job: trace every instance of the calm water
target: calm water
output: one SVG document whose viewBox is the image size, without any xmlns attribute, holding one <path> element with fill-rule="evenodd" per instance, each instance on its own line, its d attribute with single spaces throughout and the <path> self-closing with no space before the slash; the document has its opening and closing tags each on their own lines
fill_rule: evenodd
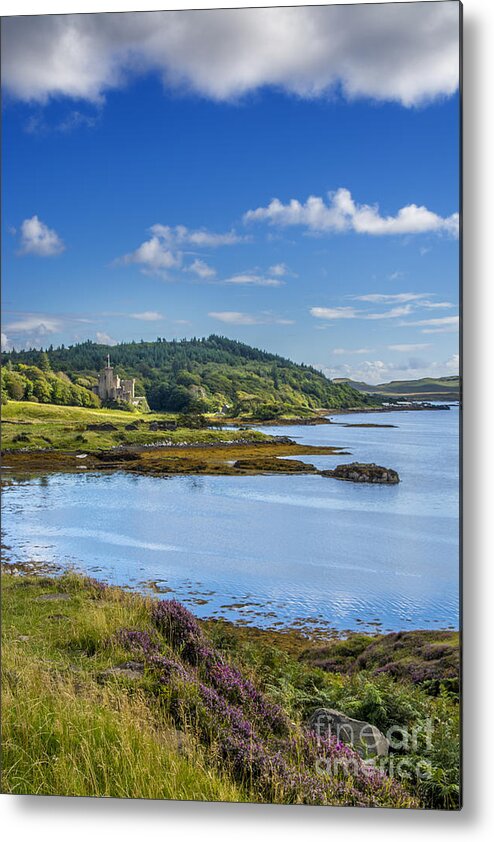
<svg viewBox="0 0 494 842">
<path fill-rule="evenodd" d="M 258 625 L 311 625 L 315 627 L 401 629 L 405 628 L 458 626 L 459 555 L 458 544 L 458 408 L 445 411 L 335 416 L 336 426 L 269 428 L 269 432 L 312 444 L 345 446 L 352 456 L 311 458 L 316 467 L 328 468 L 344 461 L 370 461 L 397 469 L 402 480 L 398 486 L 365 486 L 314 476 L 206 477 L 163 478 L 85 473 L 40 477 L 8 486 L 3 495 L 3 533 L 13 559 L 70 563 L 102 579 L 137 587 L 150 580 L 170 589 L 202 616 L 222 616 Z M 349 422 L 397 424 L 397 428 L 353 428 L 342 426 Z"/>
</svg>

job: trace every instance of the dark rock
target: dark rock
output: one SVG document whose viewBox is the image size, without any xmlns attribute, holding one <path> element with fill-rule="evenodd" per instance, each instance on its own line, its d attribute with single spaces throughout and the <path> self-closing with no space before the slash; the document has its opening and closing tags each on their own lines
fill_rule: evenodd
<svg viewBox="0 0 494 842">
<path fill-rule="evenodd" d="M 380 484 L 396 484 L 400 481 L 398 473 L 392 469 L 379 466 L 373 463 L 353 463 L 338 465 L 334 470 L 324 470 L 319 473 L 323 476 L 347 481 Z"/>
<path fill-rule="evenodd" d="M 379 729 L 367 722 L 354 719 L 335 709 L 319 708 L 311 715 L 308 724 L 310 729 L 316 733 L 318 737 L 323 738 L 335 737 L 341 742 L 351 745 L 364 758 L 375 756 L 386 756 L 389 751 L 389 742 Z"/>
<path fill-rule="evenodd" d="M 86 428 L 89 431 L 98 431 L 105 432 L 116 431 L 118 428 L 114 424 L 107 422 L 103 423 L 95 424 L 88 424 Z"/>
<path fill-rule="evenodd" d="M 100 683 L 113 678 L 123 678 L 135 681 L 139 680 L 142 678 L 144 671 L 144 664 L 137 661 L 129 661 L 117 666 L 111 667 L 99 674 L 98 679 Z"/>
<path fill-rule="evenodd" d="M 111 451 L 103 451 L 94 454 L 95 458 L 103 462 L 128 462 L 138 460 L 139 456 L 136 452 L 115 449 Z"/>
<path fill-rule="evenodd" d="M 154 421 L 149 424 L 149 431 L 172 431 L 177 429 L 177 422 L 173 421 L 159 422 L 161 421 Z"/>
</svg>

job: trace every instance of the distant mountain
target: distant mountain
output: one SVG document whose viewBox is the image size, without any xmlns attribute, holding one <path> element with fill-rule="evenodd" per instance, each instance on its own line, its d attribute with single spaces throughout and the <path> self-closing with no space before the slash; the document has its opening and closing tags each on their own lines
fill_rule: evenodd
<svg viewBox="0 0 494 842">
<path fill-rule="evenodd" d="M 437 378 L 424 378 L 413 380 L 393 381 L 376 385 L 371 385 L 361 381 L 355 381 L 348 378 L 339 378 L 331 381 L 336 384 L 345 384 L 364 394 L 396 398 L 410 399 L 455 401 L 460 399 L 460 380 L 457 375 Z"/>
<path fill-rule="evenodd" d="M 227 415 L 266 419 L 281 415 L 311 416 L 314 410 L 373 406 L 373 398 L 345 382 L 335 384 L 313 367 L 297 364 L 282 357 L 218 335 L 212 335 L 207 338 L 176 341 L 158 340 L 154 342 L 133 342 L 110 346 L 87 342 L 69 347 L 49 348 L 44 352 L 34 350 L 2 353 L 2 362 L 16 369 L 23 366 L 43 366 L 58 374 L 62 372 L 74 384 L 91 389 L 109 353 L 117 375 L 136 379 L 136 395 L 146 395 L 150 408 L 159 411 L 224 411 Z"/>
</svg>

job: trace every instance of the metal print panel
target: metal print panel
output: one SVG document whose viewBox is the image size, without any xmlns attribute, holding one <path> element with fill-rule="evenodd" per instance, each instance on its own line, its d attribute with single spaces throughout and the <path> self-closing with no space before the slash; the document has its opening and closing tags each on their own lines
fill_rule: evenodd
<svg viewBox="0 0 494 842">
<path fill-rule="evenodd" d="M 459 560 L 460 72 L 461 3 L 412 3 L 12 17 L 2 19 L 3 203 L 2 451 L 3 455 L 3 788 L 6 793 L 453 810 L 460 808 Z"/>
</svg>

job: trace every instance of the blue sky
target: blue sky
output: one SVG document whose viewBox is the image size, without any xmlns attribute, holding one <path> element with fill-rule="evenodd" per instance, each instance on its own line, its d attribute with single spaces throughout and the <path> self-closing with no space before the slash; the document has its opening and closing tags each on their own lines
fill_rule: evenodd
<svg viewBox="0 0 494 842">
<path fill-rule="evenodd" d="M 457 3 L 431 3 L 426 16 L 395 9 L 383 43 L 383 6 L 366 7 L 365 16 L 327 9 L 269 10 L 271 17 L 260 19 L 259 12 L 195 13 L 119 15 L 10 19 L 3 46 L 3 346 L 42 346 L 86 340 L 110 341 L 198 336 L 221 333 L 319 367 L 331 376 L 351 376 L 372 381 L 456 373 L 458 346 L 458 181 Z M 182 40 L 178 60 L 170 32 L 177 22 Z M 65 45 L 69 36 L 87 52 L 81 57 Z M 346 48 L 339 53 L 333 43 L 335 29 Z M 366 53 L 362 56 L 362 29 L 366 35 Z"/>
</svg>

